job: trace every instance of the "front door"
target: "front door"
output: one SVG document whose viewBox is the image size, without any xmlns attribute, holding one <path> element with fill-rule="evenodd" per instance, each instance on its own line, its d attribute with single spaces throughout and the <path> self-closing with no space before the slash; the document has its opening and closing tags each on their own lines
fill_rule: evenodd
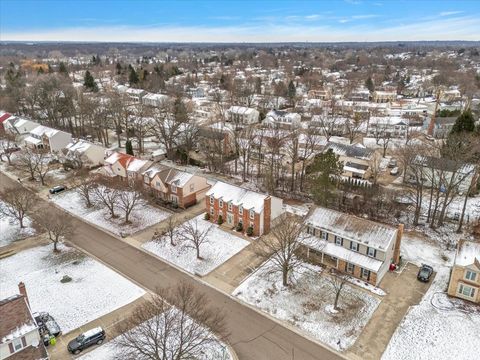
<svg viewBox="0 0 480 360">
<path fill-rule="evenodd" d="M 233 215 L 229 213 L 227 213 L 227 224 L 229 225 L 233 225 Z"/>
</svg>

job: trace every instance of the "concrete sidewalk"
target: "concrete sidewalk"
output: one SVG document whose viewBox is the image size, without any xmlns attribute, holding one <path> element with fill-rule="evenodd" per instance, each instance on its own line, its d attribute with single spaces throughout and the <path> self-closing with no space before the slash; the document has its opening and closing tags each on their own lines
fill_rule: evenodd
<svg viewBox="0 0 480 360">
<path fill-rule="evenodd" d="M 128 317 L 137 306 L 146 302 L 150 295 L 148 292 L 145 295 L 130 303 L 109 313 L 86 324 L 85 325 L 66 334 L 61 335 L 57 340 L 56 345 L 47 347 L 48 352 L 53 360 L 73 359 L 74 358 L 82 355 L 89 351 L 95 349 L 95 346 L 83 351 L 80 355 L 76 356 L 69 353 L 67 349 L 68 342 L 72 340 L 80 334 L 90 329 L 100 326 L 105 330 L 107 337 L 105 341 L 106 343 L 119 335 L 116 330 L 116 325 Z"/>
</svg>

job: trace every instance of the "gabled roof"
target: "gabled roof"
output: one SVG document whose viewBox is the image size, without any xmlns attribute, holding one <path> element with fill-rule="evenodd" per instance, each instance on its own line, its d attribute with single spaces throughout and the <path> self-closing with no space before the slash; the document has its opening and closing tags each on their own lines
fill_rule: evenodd
<svg viewBox="0 0 480 360">
<path fill-rule="evenodd" d="M 105 159 L 105 163 L 108 164 L 112 165 L 117 162 L 118 162 L 126 169 L 131 160 L 135 158 L 134 157 L 130 155 L 122 153 L 116 152 L 115 152 Z"/>
<path fill-rule="evenodd" d="M 374 150 L 363 147 L 352 145 L 347 145 L 339 143 L 329 142 L 325 148 L 324 153 L 330 149 L 337 155 L 343 156 L 352 157 L 363 159 L 367 159 L 367 160 L 371 157 L 374 152 Z"/>
<path fill-rule="evenodd" d="M 190 173 L 178 170 L 165 166 L 154 165 L 142 173 L 152 179 L 157 175 L 158 175 L 161 181 L 166 184 L 173 184 L 178 187 L 182 187 L 195 175 Z"/>
<path fill-rule="evenodd" d="M 476 262 L 480 267 L 480 243 L 476 242 L 468 241 L 461 240 L 458 244 L 457 252 L 455 259 L 455 265 L 464 266 L 468 266 L 473 264 Z"/>
<path fill-rule="evenodd" d="M 371 247 L 385 251 L 396 237 L 397 229 L 392 227 L 344 213 L 320 207 L 317 207 L 307 219 L 306 223 L 315 227 L 323 229 L 340 237 L 358 242 Z"/>
<path fill-rule="evenodd" d="M 218 181 L 206 194 L 206 196 L 212 196 L 217 199 L 221 199 L 224 203 L 232 202 L 233 205 L 237 206 L 242 205 L 244 209 L 251 210 L 252 208 L 255 212 L 259 213 L 263 210 L 264 202 L 269 196 L 239 187 L 222 182 Z"/>
<path fill-rule="evenodd" d="M 144 160 L 133 157 L 132 157 L 127 166 L 127 170 L 131 172 L 137 172 L 139 171 L 145 166 L 149 163 L 149 160 Z"/>
<path fill-rule="evenodd" d="M 0 301 L 0 344 L 8 342 L 16 338 L 20 338 L 31 331 L 37 328 L 37 326 L 33 317 L 27 304 L 26 299 L 23 295 L 15 295 Z"/>
<path fill-rule="evenodd" d="M 9 114 L 10 113 L 2 113 L 4 114 L 0 115 L 0 123 L 2 123 L 13 115 Z"/>
</svg>

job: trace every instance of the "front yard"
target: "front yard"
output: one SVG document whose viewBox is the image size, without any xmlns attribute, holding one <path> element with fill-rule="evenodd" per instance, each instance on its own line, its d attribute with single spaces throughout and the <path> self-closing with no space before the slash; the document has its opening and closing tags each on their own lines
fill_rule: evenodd
<svg viewBox="0 0 480 360">
<path fill-rule="evenodd" d="M 198 223 L 198 231 L 204 231 L 211 226 L 211 228 L 207 235 L 207 241 L 201 245 L 200 250 L 201 259 L 197 259 L 196 254 L 196 249 L 191 247 L 186 241 L 181 241 L 179 236 L 177 236 L 176 246 L 172 246 L 169 239 L 165 236 L 159 238 L 145 243 L 142 247 L 146 250 L 179 267 L 191 273 L 196 273 L 203 276 L 207 274 L 236 254 L 249 244 L 249 242 L 228 232 L 223 230 L 217 225 L 205 220 L 203 214 L 189 220 L 189 222 Z M 181 225 L 176 228 L 177 234 L 182 231 Z"/>
<path fill-rule="evenodd" d="M 64 245 L 60 245 L 61 253 L 53 253 L 52 246 L 48 245 L 25 250 L 12 256 L 0 260 L 0 298 L 2 299 L 18 293 L 18 285 L 21 281 L 25 283 L 28 296 L 33 312 L 48 312 L 56 319 L 64 334 L 112 311 L 127 304 L 144 295 L 145 291 L 102 264 L 88 257 L 73 248 Z"/>
<path fill-rule="evenodd" d="M 119 218 L 111 218 L 107 208 L 95 205 L 90 208 L 86 207 L 83 199 L 79 193 L 74 189 L 51 196 L 53 202 L 65 210 L 83 219 L 117 235 L 130 235 L 162 221 L 169 217 L 170 213 L 156 208 L 147 204 L 144 200 L 140 205 L 136 207 L 130 215 L 130 223 L 125 225 L 121 212 L 117 210 Z"/>
<path fill-rule="evenodd" d="M 32 226 L 32 222 L 29 217 L 25 217 L 24 222 L 24 228 L 20 228 L 19 222 L 15 219 L 11 217 L 6 216 L 0 212 L 0 247 L 5 246 L 15 241 L 23 239 L 30 236 L 34 235 L 36 231 Z M 0 199 L 0 207 L 4 206 L 5 203 Z"/>
<path fill-rule="evenodd" d="M 281 320 L 286 321 L 302 330 L 317 339 L 338 350 L 342 351 L 352 346 L 358 336 L 374 312 L 380 302 L 378 298 L 367 292 L 346 284 L 341 294 L 339 305 L 340 309 L 337 313 L 333 308 L 335 294 L 331 291 L 330 286 L 322 273 L 322 268 L 305 263 L 296 274 L 293 287 L 282 287 L 281 273 L 270 273 L 271 264 L 268 260 L 264 265 L 243 282 L 238 288 L 234 290 L 233 295 Z"/>
</svg>

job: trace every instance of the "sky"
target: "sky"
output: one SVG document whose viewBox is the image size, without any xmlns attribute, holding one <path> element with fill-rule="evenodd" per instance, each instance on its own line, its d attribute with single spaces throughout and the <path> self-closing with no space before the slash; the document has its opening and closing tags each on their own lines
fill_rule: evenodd
<svg viewBox="0 0 480 360">
<path fill-rule="evenodd" d="M 440 0 L 419 1 L 415 0 L 309 0 L 250 0 L 198 1 L 182 0 L 172 1 L 150 0 L 60 0 L 52 1 L 34 0 L 0 0 L 0 41 L 101 41 L 124 42 L 310 42 L 385 41 L 456 40 L 480 40 L 480 0 Z"/>
</svg>

